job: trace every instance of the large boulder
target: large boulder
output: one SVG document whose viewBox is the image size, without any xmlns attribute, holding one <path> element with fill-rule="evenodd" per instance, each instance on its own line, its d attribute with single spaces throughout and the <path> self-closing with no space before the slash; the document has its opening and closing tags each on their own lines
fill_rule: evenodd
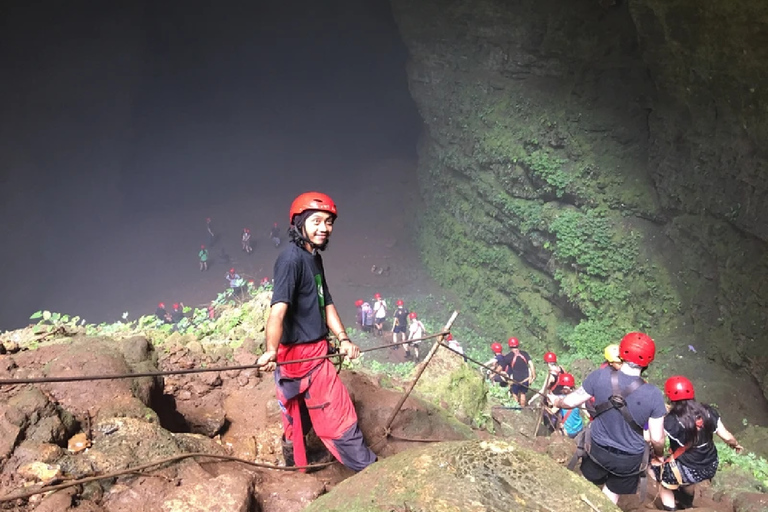
<svg viewBox="0 0 768 512">
<path fill-rule="evenodd" d="M 401 510 L 464 511 L 476 512 L 504 510 L 568 510 L 574 512 L 593 512 L 596 506 L 604 512 L 618 509 L 593 485 L 545 456 L 504 441 L 467 441 L 441 443 L 407 451 L 378 462 L 357 475 L 339 484 L 328 494 L 319 498 L 305 512 L 364 512 Z"/>
</svg>

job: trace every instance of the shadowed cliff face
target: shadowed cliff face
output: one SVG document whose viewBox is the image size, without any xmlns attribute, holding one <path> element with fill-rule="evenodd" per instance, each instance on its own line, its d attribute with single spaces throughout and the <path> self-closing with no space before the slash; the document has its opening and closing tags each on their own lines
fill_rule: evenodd
<svg viewBox="0 0 768 512">
<path fill-rule="evenodd" d="M 748 86 L 766 75 L 764 5 L 745 1 L 741 10 L 724 0 L 705 7 L 693 2 L 631 1 L 608 5 L 591 0 L 530 2 L 432 0 L 418 3 L 392 0 L 396 20 L 410 52 L 410 87 L 426 126 L 420 146 L 419 178 L 425 202 L 421 246 L 426 261 L 440 281 L 457 289 L 474 309 L 494 320 L 487 326 L 501 337 L 515 331 L 549 349 L 563 343 L 576 350 L 596 354 L 628 330 L 647 330 L 658 342 L 663 358 L 689 355 L 689 343 L 705 357 L 750 370 L 768 396 L 768 344 L 762 331 L 768 320 L 768 261 L 765 240 L 764 190 L 766 105 L 761 88 Z"/>
</svg>

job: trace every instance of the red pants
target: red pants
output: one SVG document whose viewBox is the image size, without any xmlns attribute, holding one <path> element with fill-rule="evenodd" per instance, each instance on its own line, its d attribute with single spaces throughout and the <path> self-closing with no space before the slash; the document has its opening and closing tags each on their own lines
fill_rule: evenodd
<svg viewBox="0 0 768 512">
<path fill-rule="evenodd" d="M 285 439 L 293 442 L 295 463 L 299 467 L 307 464 L 302 421 L 300 411 L 301 401 L 305 403 L 313 427 L 317 435 L 334 457 L 351 469 L 359 472 L 377 459 L 374 453 L 366 446 L 357 422 L 357 415 L 348 393 L 330 360 L 325 359 L 316 361 L 279 366 L 275 373 L 277 398 L 281 408 Z M 280 345 L 277 358 L 278 362 L 313 357 L 326 354 L 328 345 L 325 339 L 315 343 L 292 345 Z"/>
</svg>

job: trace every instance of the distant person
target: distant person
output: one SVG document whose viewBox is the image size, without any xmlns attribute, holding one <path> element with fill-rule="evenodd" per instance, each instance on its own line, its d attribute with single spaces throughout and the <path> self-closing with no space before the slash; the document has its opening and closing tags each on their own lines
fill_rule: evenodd
<svg viewBox="0 0 768 512">
<path fill-rule="evenodd" d="M 183 304 L 179 303 L 173 303 L 171 313 L 171 321 L 174 323 L 179 323 L 184 317 Z"/>
<path fill-rule="evenodd" d="M 393 314 L 392 339 L 393 344 L 400 342 L 406 341 L 406 334 L 408 330 L 408 321 L 409 311 L 404 306 L 404 300 L 396 300 L 396 309 Z M 391 347 L 396 350 L 397 346 Z"/>
<path fill-rule="evenodd" d="M 556 353 L 550 352 L 546 352 L 543 357 L 544 361 L 547 365 L 547 375 L 541 388 L 538 393 L 531 399 L 530 404 L 535 403 L 537 399 L 544 396 L 554 388 L 557 384 L 559 376 L 565 372 L 562 366 L 558 365 Z"/>
<path fill-rule="evenodd" d="M 272 229 L 271 227 L 270 236 L 271 240 L 275 247 L 279 247 L 281 243 L 281 237 L 280 230 L 278 226 L 278 223 L 274 223 Z"/>
<path fill-rule="evenodd" d="M 612 369 L 617 370 L 621 367 L 622 362 L 619 356 L 619 344 L 611 344 L 606 346 L 604 350 L 604 355 L 605 361 L 601 364 L 600 368 L 604 368 L 610 366 Z"/>
<path fill-rule="evenodd" d="M 385 319 L 387 315 L 387 303 L 378 292 L 374 296 L 375 303 L 373 307 L 374 315 L 374 325 L 378 335 L 381 336 Z"/>
<path fill-rule="evenodd" d="M 209 253 L 205 245 L 201 245 L 199 253 L 199 259 L 200 271 L 204 271 L 208 269 Z"/>
<path fill-rule="evenodd" d="M 156 310 L 155 315 L 160 322 L 165 323 L 171 323 L 172 320 L 171 317 L 167 311 L 164 303 L 160 302 Z"/>
<path fill-rule="evenodd" d="M 362 328 L 364 332 L 369 333 L 373 333 L 374 323 L 374 313 L 372 308 L 368 302 L 364 302 L 361 307 L 362 321 Z"/>
<path fill-rule="evenodd" d="M 251 234 L 249 228 L 244 228 L 242 234 L 241 238 L 241 242 L 242 250 L 248 254 L 252 254 L 253 250 L 251 243 Z"/>
<path fill-rule="evenodd" d="M 209 216 L 206 220 L 206 227 L 208 235 L 209 243 L 208 245 L 212 248 L 215 243 L 217 239 L 212 226 L 212 221 L 210 217 Z"/>
<path fill-rule="evenodd" d="M 503 353 L 503 346 L 498 342 L 494 342 L 489 346 L 494 356 L 483 365 L 495 371 L 487 373 L 487 376 L 492 382 L 497 384 L 501 387 L 508 387 L 509 377 L 507 373 L 507 360 Z"/>
<path fill-rule="evenodd" d="M 242 297 L 243 293 L 244 282 L 240 275 L 236 273 L 235 268 L 230 268 L 228 272 L 225 277 L 229 283 L 232 295 L 236 297 Z"/>
<path fill-rule="evenodd" d="M 454 339 L 453 333 L 448 333 L 445 338 L 445 340 L 448 346 L 462 356 L 465 362 L 467 362 L 467 358 L 464 354 L 463 348 L 458 341 Z"/>
<path fill-rule="evenodd" d="M 579 408 L 571 409 L 562 409 L 551 405 L 545 397 L 545 402 L 547 406 L 545 412 L 550 423 L 551 429 L 573 439 L 584 429 L 584 422 L 581 416 Z M 569 395 L 575 388 L 575 380 L 573 375 L 564 372 L 559 374 L 555 385 L 552 389 L 552 393 L 556 395 Z"/>
<path fill-rule="evenodd" d="M 411 312 L 407 315 L 410 321 L 409 327 L 408 340 L 413 340 L 423 338 L 426 334 L 426 330 L 423 324 L 418 318 L 416 312 Z M 405 349 L 405 356 L 406 358 L 410 357 L 409 347 L 413 351 L 415 360 L 419 360 L 418 341 L 404 345 Z"/>
<path fill-rule="evenodd" d="M 260 282 L 259 286 L 262 288 L 266 288 L 267 286 L 271 285 L 271 281 L 269 277 L 263 277 Z"/>
<path fill-rule="evenodd" d="M 652 463 L 652 473 L 657 482 L 660 482 L 659 491 L 664 510 L 671 511 L 692 508 L 697 483 L 714 478 L 719 464 L 718 452 L 713 440 L 714 433 L 738 454 L 744 449 L 725 427 L 716 409 L 696 401 L 693 384 L 684 376 L 672 376 L 665 382 L 665 394 L 672 404 L 664 420 L 664 428 L 672 454 L 662 462 L 658 460 Z"/>
<path fill-rule="evenodd" d="M 355 301 L 356 313 L 356 323 L 361 330 L 362 330 L 364 324 L 363 323 L 362 308 L 364 301 L 360 299 L 359 299 Z"/>
<path fill-rule="evenodd" d="M 536 376 L 534 364 L 529 354 L 519 348 L 520 344 L 518 339 L 514 337 L 509 337 L 508 344 L 511 350 L 505 357 L 506 366 L 505 370 L 514 382 L 511 385 L 510 392 L 521 407 L 527 406 L 527 394 L 530 384 L 534 381 Z"/>
</svg>

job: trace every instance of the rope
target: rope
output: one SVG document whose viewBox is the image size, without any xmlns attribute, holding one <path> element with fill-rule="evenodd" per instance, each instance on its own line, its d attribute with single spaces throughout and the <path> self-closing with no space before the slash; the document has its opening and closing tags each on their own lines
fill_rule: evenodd
<svg viewBox="0 0 768 512">
<path fill-rule="evenodd" d="M 252 364 L 254 365 L 245 365 L 205 368 L 184 369 L 122 374 L 71 376 L 10 379 L 0 379 L 0 386 L 26 384 L 49 383 L 108 380 L 178 375 L 243 370 L 260 368 L 264 365 Z M 415 343 L 447 334 L 447 332 L 441 332 L 436 334 L 395 343 L 391 343 L 360 350 L 360 353 L 371 352 L 405 344 Z M 278 366 L 295 363 L 300 363 L 342 356 L 338 352 L 322 356 L 279 362 Z"/>
<path fill-rule="evenodd" d="M 35 495 L 64 489 L 78 485 L 138 472 L 148 469 L 152 467 L 193 457 L 204 457 L 239 462 L 250 466 L 267 469 L 273 469 L 285 471 L 295 471 L 303 469 L 317 469 L 329 466 L 335 463 L 335 461 L 326 463 L 303 466 L 279 466 L 270 464 L 254 462 L 227 455 L 216 455 L 198 452 L 194 453 L 188 453 L 166 458 L 146 464 L 110 473 L 83 478 L 60 484 L 43 487 L 37 490 L 0 497 L 0 503 L 4 503 L 20 499 L 25 499 Z"/>
</svg>

